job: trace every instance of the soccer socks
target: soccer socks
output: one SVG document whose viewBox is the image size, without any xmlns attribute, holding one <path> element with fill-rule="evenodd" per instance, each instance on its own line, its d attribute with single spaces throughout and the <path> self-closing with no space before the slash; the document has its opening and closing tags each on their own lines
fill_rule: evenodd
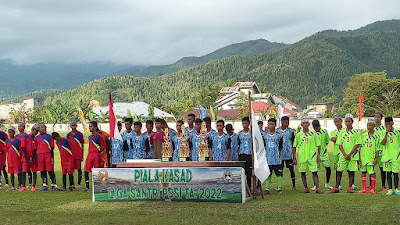
<svg viewBox="0 0 400 225">
<path fill-rule="evenodd" d="M 26 174 L 28 174 L 28 180 L 30 185 L 32 185 L 32 172 L 30 171 Z"/>
<path fill-rule="evenodd" d="M 331 167 L 325 167 L 326 171 L 326 183 L 329 183 L 330 182 L 331 172 Z"/>
<path fill-rule="evenodd" d="M 82 180 L 82 170 L 78 170 L 78 185 L 80 185 Z"/>
<path fill-rule="evenodd" d="M 371 186 L 372 190 L 374 190 L 375 192 L 376 180 L 376 174 L 372 174 L 371 177 Z"/>
<path fill-rule="evenodd" d="M 366 177 L 367 173 L 365 172 L 363 172 L 361 177 L 362 185 L 362 190 L 366 190 Z"/>
<path fill-rule="evenodd" d="M 293 187 L 297 186 L 295 184 L 295 178 L 296 180 L 295 175 L 294 169 L 295 168 L 291 167 L 289 169 L 291 177 L 292 185 Z"/>
<path fill-rule="evenodd" d="M 10 174 L 11 186 L 14 187 L 15 187 L 15 181 L 14 174 Z"/>
<path fill-rule="evenodd" d="M 36 186 L 37 178 L 37 172 L 33 172 L 32 187 L 35 187 Z"/>
<path fill-rule="evenodd" d="M 3 171 L 3 173 L 6 184 L 9 184 L 8 174 L 7 173 L 6 168 L 4 168 Z"/>
<path fill-rule="evenodd" d="M 71 188 L 74 184 L 74 178 L 73 173 L 71 174 L 69 174 L 69 182 Z"/>
<path fill-rule="evenodd" d="M 387 172 L 387 179 L 388 187 L 391 191 L 392 187 L 392 173 L 391 172 Z"/>
<path fill-rule="evenodd" d="M 66 189 L 66 177 L 67 179 L 66 175 L 63 175 L 62 180 L 63 184 L 63 188 Z"/>
<path fill-rule="evenodd" d="M 266 180 L 265 190 L 269 190 L 270 188 L 270 184 L 272 179 L 271 174 Z"/>
<path fill-rule="evenodd" d="M 23 172 L 22 175 L 22 187 L 26 187 L 26 172 Z"/>
<path fill-rule="evenodd" d="M 387 172 L 383 171 L 383 167 L 378 167 L 380 168 L 381 178 L 382 183 L 382 187 L 385 187 L 386 186 Z"/>
<path fill-rule="evenodd" d="M 51 182 L 52 187 L 56 185 L 56 179 L 54 171 L 49 171 L 48 174 L 49 172 L 49 176 L 52 183 Z"/>
<path fill-rule="evenodd" d="M 46 171 L 42 171 L 41 173 L 41 177 L 43 185 L 44 186 L 48 186 L 47 179 L 47 172 Z"/>
<path fill-rule="evenodd" d="M 86 188 L 90 189 L 89 188 L 89 172 L 85 172 L 85 182 Z"/>
<path fill-rule="evenodd" d="M 394 183 L 394 189 L 398 189 L 399 179 L 399 174 L 397 173 L 393 173 Z"/>
<path fill-rule="evenodd" d="M 21 173 L 17 175 L 18 181 L 18 187 L 21 187 L 22 181 L 22 174 Z"/>
<path fill-rule="evenodd" d="M 282 190 L 282 176 L 278 176 L 277 179 L 278 189 L 281 190 Z"/>
</svg>

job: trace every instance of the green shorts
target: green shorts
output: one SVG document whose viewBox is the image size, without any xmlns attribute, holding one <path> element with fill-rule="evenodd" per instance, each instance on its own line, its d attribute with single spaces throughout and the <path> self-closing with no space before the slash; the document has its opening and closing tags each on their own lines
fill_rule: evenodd
<svg viewBox="0 0 400 225">
<path fill-rule="evenodd" d="M 299 163 L 298 162 L 298 166 L 299 172 L 306 172 L 307 170 L 307 166 L 309 170 L 311 172 L 317 172 L 318 170 L 318 166 L 316 161 L 307 161 L 309 162 Z"/>
<path fill-rule="evenodd" d="M 360 171 L 363 172 L 367 172 L 369 174 L 375 174 L 375 170 L 373 165 L 361 165 L 360 167 Z"/>
<path fill-rule="evenodd" d="M 378 166 L 382 168 L 384 164 L 381 160 L 383 158 L 381 157 L 383 156 L 379 155 L 378 159 L 377 163 L 378 161 Z"/>
<path fill-rule="evenodd" d="M 319 164 L 318 163 L 318 167 L 320 167 L 320 165 L 324 165 L 322 166 L 326 168 L 327 167 L 331 167 L 331 165 L 329 157 L 325 158 L 321 158 L 321 160 Z"/>
<path fill-rule="evenodd" d="M 337 171 L 346 171 L 344 170 L 351 171 L 358 171 L 358 164 L 356 160 L 345 160 L 342 156 L 339 160 L 337 167 Z"/>
<path fill-rule="evenodd" d="M 386 172 L 388 172 L 399 173 L 400 169 L 400 162 L 384 162 L 383 170 Z"/>
<path fill-rule="evenodd" d="M 337 166 L 339 161 L 339 155 L 335 155 L 334 157 L 333 155 L 333 169 L 336 170 L 337 170 Z"/>
</svg>

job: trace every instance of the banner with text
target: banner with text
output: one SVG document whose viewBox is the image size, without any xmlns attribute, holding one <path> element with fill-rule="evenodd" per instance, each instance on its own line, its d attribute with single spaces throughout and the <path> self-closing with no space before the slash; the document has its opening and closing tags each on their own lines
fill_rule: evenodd
<svg viewBox="0 0 400 225">
<path fill-rule="evenodd" d="M 204 201 L 221 202 L 244 203 L 246 198 L 244 172 L 243 168 L 239 167 L 185 167 L 183 168 L 102 168 L 92 169 L 93 183 L 93 201 L 126 201 L 149 200 L 188 201 Z"/>
</svg>

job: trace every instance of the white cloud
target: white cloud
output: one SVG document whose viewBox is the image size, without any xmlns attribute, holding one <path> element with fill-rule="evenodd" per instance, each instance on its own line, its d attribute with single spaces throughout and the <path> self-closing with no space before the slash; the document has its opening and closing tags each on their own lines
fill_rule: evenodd
<svg viewBox="0 0 400 225">
<path fill-rule="evenodd" d="M 21 64 L 27 64 L 41 62 L 75 62 L 110 61 L 118 63 L 141 64 L 162 64 L 171 63 L 184 56 L 202 55 L 232 43 L 261 38 L 278 42 L 292 43 L 321 30 L 330 29 L 348 30 L 357 28 L 378 20 L 398 18 L 399 1 L 352 0 L 320 1 L 307 0 L 299 1 L 278 0 L 274 1 L 268 0 L 185 0 L 153 1 L 113 0 L 33 1 L 29 0 L 17 1 L 0 0 L 0 59 L 9 59 Z"/>
</svg>

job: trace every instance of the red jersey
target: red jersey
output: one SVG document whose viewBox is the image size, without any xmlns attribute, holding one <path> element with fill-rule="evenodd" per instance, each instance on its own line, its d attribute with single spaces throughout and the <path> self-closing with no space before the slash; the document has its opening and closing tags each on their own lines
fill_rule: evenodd
<svg viewBox="0 0 400 225">
<path fill-rule="evenodd" d="M 70 146 L 73 157 L 73 158 L 78 159 L 82 159 L 83 157 L 83 149 L 82 147 L 85 142 L 84 143 L 84 138 L 82 133 L 78 131 L 78 132 L 74 134 L 71 132 L 70 131 L 67 135 L 67 138 L 69 142 L 69 146 Z"/>
<path fill-rule="evenodd" d="M 35 149 L 37 149 L 37 153 L 39 154 L 46 153 L 50 153 L 52 148 L 54 149 L 54 141 L 50 134 L 45 133 L 44 135 L 40 135 L 36 136 L 34 140 L 35 144 Z"/>
<path fill-rule="evenodd" d="M 101 150 L 106 148 L 106 144 L 105 140 L 102 136 L 97 133 L 97 134 L 89 136 L 89 152 L 100 152 Z"/>
<path fill-rule="evenodd" d="M 61 142 L 57 142 L 57 145 L 60 152 L 61 164 L 63 168 L 72 162 L 73 156 L 72 149 L 71 151 L 70 144 L 71 143 L 68 139 L 64 138 L 63 137 Z"/>
<path fill-rule="evenodd" d="M 13 138 L 15 139 L 13 140 L 8 139 L 6 142 L 6 143 L 7 163 L 9 167 L 20 167 L 21 165 L 21 153 L 20 155 L 21 149 L 21 139 L 17 138 Z"/>
<path fill-rule="evenodd" d="M 150 137 L 150 143 L 152 146 L 155 141 L 159 141 L 164 142 L 164 138 L 165 134 L 163 131 L 159 133 L 157 132 L 153 132 Z"/>
<path fill-rule="evenodd" d="M 35 137 L 33 137 L 27 134 L 26 133 L 23 137 L 22 135 L 21 143 L 21 155 L 22 161 L 23 161 L 27 160 L 25 158 L 24 151 L 22 149 L 25 148 L 26 150 L 28 160 L 29 159 L 31 158 L 33 154 L 33 150 L 35 149 L 35 145 L 34 141 Z"/>
</svg>

